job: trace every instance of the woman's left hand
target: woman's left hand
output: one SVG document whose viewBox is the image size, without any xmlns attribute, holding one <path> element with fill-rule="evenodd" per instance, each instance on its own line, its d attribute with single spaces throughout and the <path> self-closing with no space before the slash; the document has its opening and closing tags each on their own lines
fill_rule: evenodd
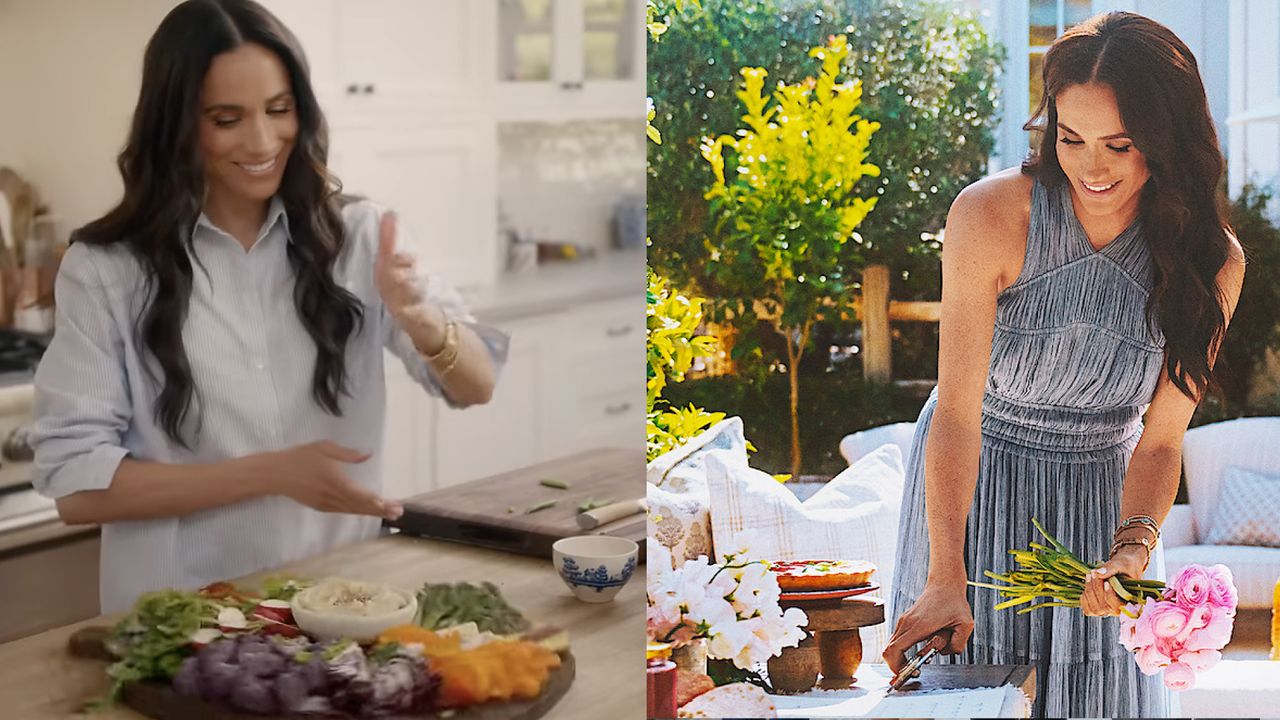
<svg viewBox="0 0 1280 720">
<path fill-rule="evenodd" d="M 1142 579 L 1147 554 L 1143 548 L 1132 546 L 1123 546 L 1108 562 L 1086 574 L 1084 590 L 1080 599 L 1080 607 L 1086 616 L 1111 616 L 1120 615 L 1123 609 L 1128 603 L 1117 595 L 1107 579 L 1114 576 L 1124 576 L 1134 579 Z"/>
<path fill-rule="evenodd" d="M 387 211 L 382 214 L 379 232 L 379 248 L 374 270 L 376 286 L 384 304 L 392 316 L 401 321 L 428 315 L 425 284 L 417 273 L 415 256 L 396 250 L 396 217 L 393 212 Z"/>
</svg>

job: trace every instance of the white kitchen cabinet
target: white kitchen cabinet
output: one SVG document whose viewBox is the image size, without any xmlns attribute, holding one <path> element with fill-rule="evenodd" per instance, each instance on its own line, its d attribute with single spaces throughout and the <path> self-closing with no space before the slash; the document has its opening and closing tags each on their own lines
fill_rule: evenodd
<svg viewBox="0 0 1280 720">
<path fill-rule="evenodd" d="M 499 269 L 497 230 L 497 157 L 493 125 L 444 126 L 425 127 L 407 120 L 398 125 L 390 121 L 361 127 L 337 127 L 332 130 L 330 167 L 343 183 L 344 192 L 365 196 L 396 211 L 427 269 L 460 288 L 494 283 Z"/>
<path fill-rule="evenodd" d="M 427 113 L 435 117 L 466 116 L 487 112 L 492 99 L 496 58 L 485 49 L 492 47 L 492 29 L 497 21 L 495 0 L 265 0 L 265 5 L 283 21 L 299 39 L 311 65 L 312 81 L 332 124 L 338 125 L 390 113 Z"/>
<path fill-rule="evenodd" d="M 490 403 L 456 410 L 422 391 L 407 375 L 397 357 L 387 355 L 386 455 L 383 466 L 385 493 L 392 497 L 406 497 L 599 447 L 641 447 L 644 436 L 643 303 L 639 295 L 550 311 L 494 324 L 511 335 L 508 360 Z"/>
<path fill-rule="evenodd" d="M 555 386 L 547 382 L 548 374 L 561 359 L 562 352 L 556 348 L 558 315 L 542 315 L 496 325 L 511 334 L 508 362 L 503 370 L 493 397 L 488 404 L 453 410 L 437 400 L 433 404 L 436 412 L 435 475 L 437 488 L 481 478 L 536 463 L 554 456 L 548 438 L 564 430 L 556 426 L 550 410 L 561 402 L 554 396 Z"/>
<path fill-rule="evenodd" d="M 497 26 L 498 32 L 496 113 L 501 121 L 556 121 L 582 119 L 642 118 L 645 111 L 645 56 L 644 3 L 640 0 L 498 0 Z"/>
<path fill-rule="evenodd" d="M 563 402 L 558 407 L 564 431 L 549 440 L 557 456 L 598 447 L 641 447 L 644 436 L 644 330 L 645 316 L 638 277 L 635 296 L 581 305 L 566 313 L 561 322 L 561 346 L 565 360 L 562 371 Z"/>
<path fill-rule="evenodd" d="M 384 497 L 400 499 L 429 491 L 432 487 L 432 464 L 419 462 L 419 455 L 427 455 L 434 438 L 432 414 L 418 411 L 421 402 L 419 397 L 428 395 L 408 374 L 401 360 L 389 352 L 385 352 L 386 405 L 382 470 Z"/>
</svg>

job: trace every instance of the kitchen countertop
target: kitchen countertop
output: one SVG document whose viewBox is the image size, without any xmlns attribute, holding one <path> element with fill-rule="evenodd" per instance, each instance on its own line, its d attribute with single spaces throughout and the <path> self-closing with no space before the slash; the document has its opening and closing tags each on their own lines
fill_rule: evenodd
<svg viewBox="0 0 1280 720">
<path fill-rule="evenodd" d="M 599 252 L 593 260 L 563 261 L 544 264 L 526 273 L 502 275 L 493 286 L 462 290 L 462 294 L 468 305 L 479 320 L 489 323 L 515 319 L 562 310 L 585 303 L 632 297 L 636 298 L 638 314 L 645 287 L 645 253 L 640 251 L 612 251 Z"/>
<path fill-rule="evenodd" d="M 548 561 L 404 535 L 390 535 L 336 549 L 329 553 L 237 580 L 249 586 L 275 571 L 317 578 L 330 575 L 386 582 L 411 590 L 425 582 L 494 581 L 513 604 L 533 620 L 551 622 L 569 629 L 572 649 L 577 661 L 577 676 L 566 696 L 546 716 L 560 720 L 596 720 L 600 718 L 642 718 L 645 711 L 645 690 L 641 664 L 644 636 L 643 574 L 638 572 L 612 603 L 590 604 L 577 601 L 560 581 Z M 0 707 L 5 717 L 39 720 L 69 718 L 87 700 L 103 696 L 109 687 L 104 663 L 74 658 L 67 652 L 68 637 L 80 627 L 112 624 L 119 615 L 96 618 L 0 645 Z M 98 720 L 122 720 L 144 717 L 122 705 L 88 717 Z"/>
</svg>

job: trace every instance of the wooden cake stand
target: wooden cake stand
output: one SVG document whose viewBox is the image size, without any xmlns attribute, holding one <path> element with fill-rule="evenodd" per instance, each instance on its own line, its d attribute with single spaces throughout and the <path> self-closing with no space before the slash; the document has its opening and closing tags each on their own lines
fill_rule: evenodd
<svg viewBox="0 0 1280 720">
<path fill-rule="evenodd" d="M 797 647 L 783 649 L 781 655 L 768 660 L 768 673 L 770 682 L 777 693 L 790 694 L 806 692 L 818 685 L 818 674 L 822 676 L 821 686 L 824 690 L 850 688 L 856 681 L 855 674 L 862 661 L 862 643 L 858 629 L 885 623 L 884 600 L 867 594 L 841 597 L 813 597 L 821 594 L 783 594 L 779 602 L 783 610 L 793 607 L 803 610 L 807 614 L 806 637 Z"/>
</svg>

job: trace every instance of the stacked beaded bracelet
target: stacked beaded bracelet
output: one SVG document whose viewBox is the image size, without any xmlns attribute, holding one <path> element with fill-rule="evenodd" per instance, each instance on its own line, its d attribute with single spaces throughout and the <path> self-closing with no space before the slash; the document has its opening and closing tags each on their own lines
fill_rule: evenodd
<svg viewBox="0 0 1280 720">
<path fill-rule="evenodd" d="M 1151 516 L 1141 515 L 1136 515 L 1128 518 L 1121 523 L 1113 535 L 1113 539 L 1125 530 L 1136 527 L 1147 531 L 1152 535 L 1151 539 L 1152 543 L 1158 542 L 1160 535 L 1160 531 L 1158 523 Z"/>
<path fill-rule="evenodd" d="M 1110 556 L 1114 557 L 1117 551 L 1124 546 L 1139 545 L 1143 547 L 1146 551 L 1146 556 L 1144 562 L 1143 569 L 1144 573 L 1150 562 L 1153 544 L 1147 537 L 1119 540 L 1113 543 L 1110 552 Z"/>
<path fill-rule="evenodd" d="M 1109 555 L 1113 556 L 1122 547 L 1133 545 L 1141 545 L 1146 551 L 1146 558 L 1143 568 L 1144 572 L 1150 561 L 1154 545 L 1159 539 L 1160 533 L 1158 523 L 1148 515 L 1134 515 L 1124 520 L 1118 527 L 1113 535 L 1113 544 Z M 1123 539 L 1117 539 L 1121 532 L 1135 527 L 1151 533 L 1151 538 L 1144 537 Z"/>
<path fill-rule="evenodd" d="M 459 358 L 458 345 L 458 331 L 455 321 L 450 320 L 446 322 L 444 346 L 437 354 L 426 356 L 439 376 L 443 377 L 450 373 L 456 366 Z"/>
</svg>

